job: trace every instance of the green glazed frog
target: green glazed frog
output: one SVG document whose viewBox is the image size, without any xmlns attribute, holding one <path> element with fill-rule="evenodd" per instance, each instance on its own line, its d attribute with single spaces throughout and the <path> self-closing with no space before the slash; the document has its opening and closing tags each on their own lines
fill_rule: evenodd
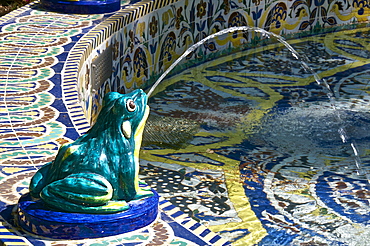
<svg viewBox="0 0 370 246">
<path fill-rule="evenodd" d="M 32 178 L 30 186 L 30 193 L 35 198 L 40 198 L 48 205 L 62 211 L 85 213 L 113 213 L 123 211 L 129 208 L 128 201 L 154 195 L 150 189 L 140 187 L 138 178 L 139 164 L 139 151 L 142 139 L 142 135 L 146 120 L 149 114 L 149 107 L 147 103 L 147 95 L 140 89 L 127 94 L 122 94 L 115 92 L 110 92 L 104 97 L 101 111 L 96 122 L 89 131 L 74 142 L 61 147 L 54 161 L 43 166 Z"/>
</svg>

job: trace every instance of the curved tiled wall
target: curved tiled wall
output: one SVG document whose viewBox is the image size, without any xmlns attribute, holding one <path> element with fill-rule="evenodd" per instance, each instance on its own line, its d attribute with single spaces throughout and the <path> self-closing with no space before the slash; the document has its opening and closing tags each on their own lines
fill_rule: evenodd
<svg viewBox="0 0 370 246">
<path fill-rule="evenodd" d="M 80 102 L 89 121 L 93 122 L 98 110 L 102 95 L 111 90 L 115 91 L 126 92 L 134 88 L 147 87 L 177 59 L 188 47 L 211 34 L 226 28 L 236 26 L 256 26 L 281 35 L 285 35 L 300 32 L 320 33 L 323 29 L 349 23 L 367 21 L 369 8 L 361 2 L 356 1 L 352 3 L 338 1 L 334 2 L 326 0 L 320 1 L 261 1 L 245 0 L 233 1 L 229 0 L 217 1 L 204 0 L 154 1 L 147 0 L 135 4 L 127 5 L 120 11 L 97 26 L 80 40 L 71 52 L 66 64 L 65 75 L 63 80 L 65 93 L 69 95 L 72 88 L 77 84 L 79 93 L 74 95 L 74 99 Z M 244 33 L 235 33 L 206 43 L 202 48 L 202 56 L 207 56 L 250 42 L 251 36 Z M 108 76 L 103 78 L 94 72 L 94 61 L 101 56 L 105 59 L 110 56 L 112 61 L 109 67 L 112 71 Z"/>
</svg>

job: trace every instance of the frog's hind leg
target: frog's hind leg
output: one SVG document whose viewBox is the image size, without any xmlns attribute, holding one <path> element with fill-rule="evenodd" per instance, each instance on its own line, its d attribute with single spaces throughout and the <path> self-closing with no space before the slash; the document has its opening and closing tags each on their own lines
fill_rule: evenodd
<svg viewBox="0 0 370 246">
<path fill-rule="evenodd" d="M 52 162 L 49 162 L 40 168 L 32 178 L 29 186 L 30 194 L 34 197 L 38 198 L 40 195 L 41 190 L 47 185 L 47 175 L 52 164 Z"/>
<path fill-rule="evenodd" d="M 129 208 L 128 204 L 124 201 L 111 201 L 113 194 L 113 189 L 109 181 L 99 174 L 89 173 L 79 173 L 70 175 L 65 178 L 49 184 L 42 190 L 40 196 L 46 204 L 54 208 L 69 212 L 90 213 L 113 213 L 123 211 Z"/>
</svg>

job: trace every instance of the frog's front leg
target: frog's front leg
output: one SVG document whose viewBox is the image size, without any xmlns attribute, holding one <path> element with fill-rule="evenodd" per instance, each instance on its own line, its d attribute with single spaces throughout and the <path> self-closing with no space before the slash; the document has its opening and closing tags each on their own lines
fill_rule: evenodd
<svg viewBox="0 0 370 246">
<path fill-rule="evenodd" d="M 64 211 L 86 213 L 113 213 L 123 211 L 129 208 L 128 204 L 124 201 L 115 201 L 111 200 L 113 195 L 113 189 L 111 184 L 101 175 L 93 173 L 80 173 L 76 174 L 72 174 L 63 179 L 51 183 L 42 190 L 40 196 L 43 201 L 50 206 Z"/>
</svg>

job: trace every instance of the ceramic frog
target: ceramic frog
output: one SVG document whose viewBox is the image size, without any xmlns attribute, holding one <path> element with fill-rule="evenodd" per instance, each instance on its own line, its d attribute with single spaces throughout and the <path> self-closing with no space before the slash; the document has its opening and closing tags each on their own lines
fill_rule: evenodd
<svg viewBox="0 0 370 246">
<path fill-rule="evenodd" d="M 139 169 L 139 154 L 144 126 L 149 113 L 149 106 L 147 106 L 147 95 L 140 89 L 127 94 L 122 94 L 115 92 L 110 92 L 104 97 L 101 111 L 96 122 L 89 131 L 74 142 L 61 147 L 54 161 L 43 166 L 33 177 L 30 184 L 30 192 L 33 197 L 42 199 L 47 205 L 62 211 L 86 213 L 111 213 L 123 211 L 129 208 L 127 201 L 153 195 L 152 190 L 139 187 L 138 173 Z"/>
</svg>

